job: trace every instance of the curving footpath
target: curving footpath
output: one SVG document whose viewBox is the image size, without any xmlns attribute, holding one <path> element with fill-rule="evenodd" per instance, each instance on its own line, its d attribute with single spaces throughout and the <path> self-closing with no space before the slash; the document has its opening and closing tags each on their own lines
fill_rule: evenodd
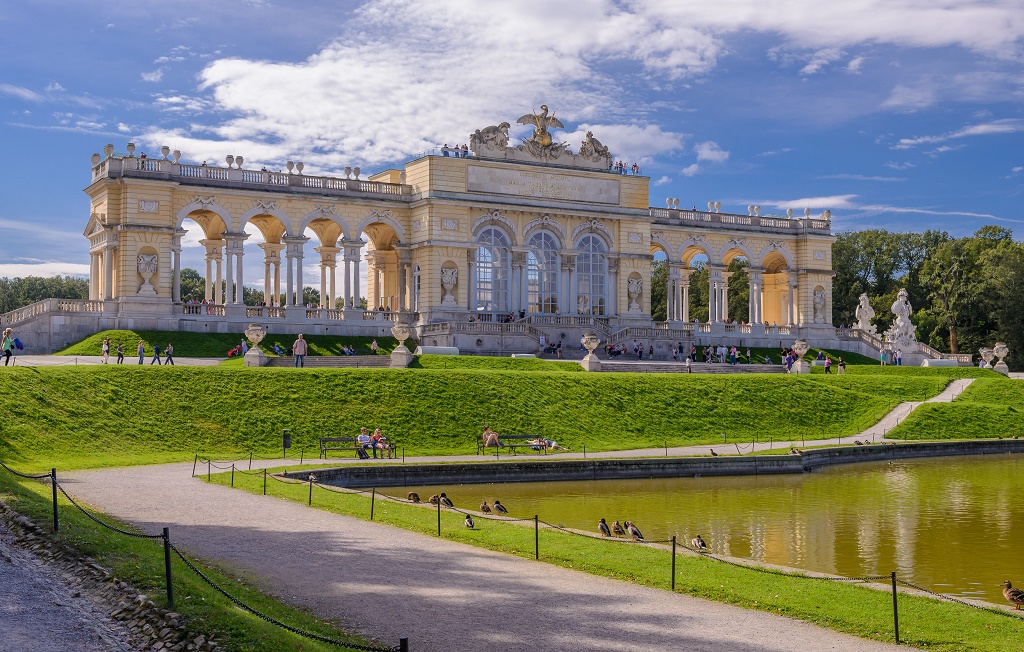
<svg viewBox="0 0 1024 652">
<path fill-rule="evenodd" d="M 175 543 L 192 554 L 215 562 L 251 581 L 267 593 L 390 646 L 406 635 L 414 652 L 462 650 L 621 650 L 682 649 L 711 652 L 741 652 L 799 650 L 804 652 L 896 650 L 896 646 L 859 639 L 794 620 L 604 578 L 309 508 L 299 504 L 209 484 L 191 477 L 191 464 L 175 464 L 79 472 L 65 482 L 74 495 L 100 510 L 152 532 L 169 524 Z"/>
</svg>

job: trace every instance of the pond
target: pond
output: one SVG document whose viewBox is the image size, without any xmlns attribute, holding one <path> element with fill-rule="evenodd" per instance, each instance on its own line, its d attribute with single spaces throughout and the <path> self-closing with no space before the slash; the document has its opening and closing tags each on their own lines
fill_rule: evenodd
<svg viewBox="0 0 1024 652">
<path fill-rule="evenodd" d="M 676 537 L 685 542 L 700 533 L 714 553 L 847 577 L 886 575 L 895 570 L 902 579 L 945 594 L 1004 603 L 999 584 L 1007 579 L 1024 588 L 1024 556 L 1020 555 L 1024 532 L 1024 459 L 1015 455 L 937 458 L 849 465 L 798 475 L 527 483 L 392 488 L 379 491 L 398 497 L 415 490 L 423 497 L 445 490 L 459 508 L 477 510 L 482 501 L 498 499 L 518 518 L 539 515 L 542 521 L 595 532 L 598 519 L 634 521 L 648 539 Z"/>
</svg>

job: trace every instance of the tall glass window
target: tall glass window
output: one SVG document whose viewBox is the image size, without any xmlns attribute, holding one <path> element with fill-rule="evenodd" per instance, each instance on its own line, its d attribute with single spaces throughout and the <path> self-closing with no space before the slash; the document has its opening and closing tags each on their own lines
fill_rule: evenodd
<svg viewBox="0 0 1024 652">
<path fill-rule="evenodd" d="M 502 313 L 509 311 L 509 282 L 511 275 L 511 259 L 508 239 L 504 232 L 494 227 L 487 227 L 478 235 L 476 242 L 478 246 L 476 256 L 476 309 L 483 312 Z"/>
<path fill-rule="evenodd" d="M 603 240 L 595 235 L 587 235 L 579 240 L 577 247 L 578 253 L 576 260 L 577 292 L 577 313 L 585 315 L 602 316 L 606 314 L 606 292 L 608 268 L 607 257 L 607 248 Z"/>
<path fill-rule="evenodd" d="M 528 245 L 531 249 L 527 255 L 528 306 L 531 313 L 553 314 L 558 311 L 559 251 L 558 243 L 552 234 L 545 232 L 539 232 L 530 238 Z"/>
<path fill-rule="evenodd" d="M 416 264 L 413 269 L 412 303 L 413 311 L 419 312 L 419 310 L 421 283 L 421 270 L 420 265 Z"/>
</svg>

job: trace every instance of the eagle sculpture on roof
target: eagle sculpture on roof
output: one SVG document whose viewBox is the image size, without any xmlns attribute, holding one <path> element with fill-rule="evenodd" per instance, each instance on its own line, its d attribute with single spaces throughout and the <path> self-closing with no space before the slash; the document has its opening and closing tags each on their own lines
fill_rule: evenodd
<svg viewBox="0 0 1024 652">
<path fill-rule="evenodd" d="M 548 129 L 549 127 L 560 128 L 564 128 L 564 124 L 554 116 L 554 111 L 548 116 L 548 105 L 541 105 L 541 109 L 540 113 L 527 114 L 521 117 L 517 120 L 517 124 L 534 125 L 534 131 L 530 140 L 542 147 L 548 147 L 552 145 L 553 141 Z"/>
</svg>

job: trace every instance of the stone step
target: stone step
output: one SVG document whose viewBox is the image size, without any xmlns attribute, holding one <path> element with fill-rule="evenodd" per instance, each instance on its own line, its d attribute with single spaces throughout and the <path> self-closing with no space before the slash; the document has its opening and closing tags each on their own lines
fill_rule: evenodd
<svg viewBox="0 0 1024 652">
<path fill-rule="evenodd" d="M 686 363 L 670 362 L 620 362 L 602 361 L 601 371 L 618 372 L 663 373 L 687 373 Z M 693 373 L 707 374 L 712 373 L 720 374 L 731 373 L 784 373 L 783 365 L 739 365 L 696 363 L 692 365 Z"/>
<path fill-rule="evenodd" d="M 307 356 L 304 362 L 304 367 L 357 368 L 385 368 L 390 366 L 390 356 L 384 355 L 329 356 Z M 267 366 L 276 367 L 294 367 L 294 358 L 289 356 L 283 356 L 275 358 L 270 358 Z"/>
</svg>

